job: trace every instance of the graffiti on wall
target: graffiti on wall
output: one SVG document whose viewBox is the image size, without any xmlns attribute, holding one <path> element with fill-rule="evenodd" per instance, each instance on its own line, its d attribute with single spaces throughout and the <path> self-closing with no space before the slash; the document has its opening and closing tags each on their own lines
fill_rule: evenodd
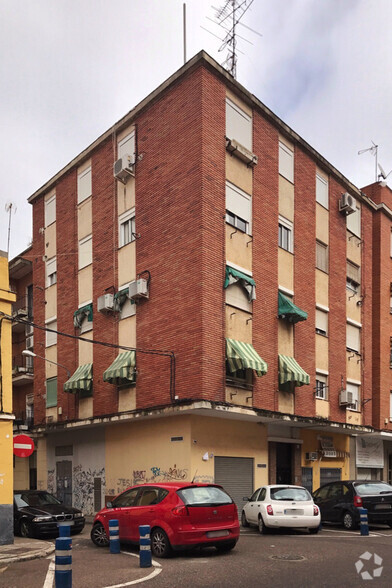
<svg viewBox="0 0 392 588">
<path fill-rule="evenodd" d="M 47 491 L 53 494 L 55 493 L 55 471 L 54 469 L 50 469 L 47 473 Z"/>
<path fill-rule="evenodd" d="M 206 484 L 214 483 L 214 477 L 209 475 L 195 475 L 194 477 L 194 481 L 196 482 L 203 483 L 208 483 Z"/>
<path fill-rule="evenodd" d="M 168 481 L 185 481 L 188 477 L 188 469 L 184 468 L 179 468 L 175 463 L 173 467 L 165 468 L 158 466 L 151 467 L 149 471 L 145 470 L 133 470 L 131 478 L 119 478 L 117 479 L 113 488 L 107 488 L 107 496 L 115 496 L 125 490 L 127 487 L 144 483 L 152 483 Z"/>
<path fill-rule="evenodd" d="M 105 494 L 105 472 L 104 468 L 96 470 L 86 469 L 80 464 L 73 467 L 73 506 L 80 509 L 85 513 L 89 515 L 94 514 L 95 510 L 94 505 L 94 479 L 97 478 L 101 479 L 102 489 L 102 493 Z"/>
</svg>

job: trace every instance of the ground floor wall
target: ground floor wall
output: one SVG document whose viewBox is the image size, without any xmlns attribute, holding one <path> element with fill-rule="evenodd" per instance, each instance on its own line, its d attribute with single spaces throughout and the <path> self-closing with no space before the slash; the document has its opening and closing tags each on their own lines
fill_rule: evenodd
<svg viewBox="0 0 392 588">
<path fill-rule="evenodd" d="M 13 544 L 13 439 L 12 420 L 0 421 L 0 545 Z"/>
<path fill-rule="evenodd" d="M 350 436 L 348 435 L 333 433 L 324 433 L 316 430 L 302 429 L 300 435 L 303 442 L 302 447 L 302 485 L 306 486 L 310 491 L 314 491 L 322 485 L 330 481 L 342 480 L 350 478 L 350 459 L 354 458 L 350 453 Z"/>
</svg>

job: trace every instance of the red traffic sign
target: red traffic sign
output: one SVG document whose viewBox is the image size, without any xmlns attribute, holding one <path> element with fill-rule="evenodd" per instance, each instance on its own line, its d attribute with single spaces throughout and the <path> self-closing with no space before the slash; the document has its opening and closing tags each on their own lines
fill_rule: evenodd
<svg viewBox="0 0 392 588">
<path fill-rule="evenodd" d="M 33 439 L 28 436 L 23 434 L 19 434 L 14 437 L 13 442 L 13 453 L 18 457 L 29 457 L 33 453 L 34 449 L 34 443 Z"/>
</svg>

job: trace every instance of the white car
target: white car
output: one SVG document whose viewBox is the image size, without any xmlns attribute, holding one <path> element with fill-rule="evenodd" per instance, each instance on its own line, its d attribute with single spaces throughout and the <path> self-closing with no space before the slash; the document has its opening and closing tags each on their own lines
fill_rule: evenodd
<svg viewBox="0 0 392 588">
<path fill-rule="evenodd" d="M 250 525 L 257 525 L 261 534 L 266 534 L 271 528 L 295 528 L 308 529 L 311 534 L 315 534 L 319 531 L 320 523 L 320 510 L 314 503 L 312 497 L 306 488 L 300 486 L 288 485 L 266 485 L 256 490 L 253 494 L 251 498 L 244 498 L 247 502 L 242 510 L 241 523 L 244 528 Z"/>
</svg>

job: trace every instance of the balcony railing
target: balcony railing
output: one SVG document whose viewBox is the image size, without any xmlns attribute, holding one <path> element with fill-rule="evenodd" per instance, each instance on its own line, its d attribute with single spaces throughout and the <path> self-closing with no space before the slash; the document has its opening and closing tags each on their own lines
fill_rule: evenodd
<svg viewBox="0 0 392 588">
<path fill-rule="evenodd" d="M 34 372 L 33 363 L 33 358 L 27 356 L 19 355 L 13 357 L 12 366 L 12 372 L 13 376 L 19 376 L 17 375 L 27 374 L 32 376 Z"/>
</svg>

